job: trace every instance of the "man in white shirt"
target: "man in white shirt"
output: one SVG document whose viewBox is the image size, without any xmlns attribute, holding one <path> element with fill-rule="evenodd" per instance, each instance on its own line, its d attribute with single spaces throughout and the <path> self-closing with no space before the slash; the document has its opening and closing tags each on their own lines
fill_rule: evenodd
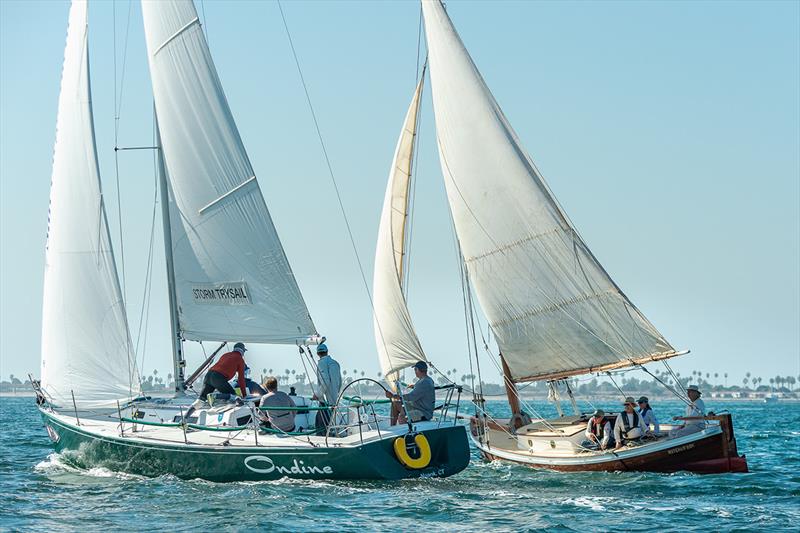
<svg viewBox="0 0 800 533">
<path fill-rule="evenodd" d="M 317 369 L 318 389 L 312 398 L 328 405 L 335 405 L 338 399 L 342 381 L 339 363 L 328 355 L 328 348 L 324 343 L 317 346 L 317 354 L 319 358 L 317 364 Z"/>
<path fill-rule="evenodd" d="M 318 391 L 312 396 L 312 400 L 319 400 L 320 407 L 331 406 L 337 404 L 342 382 L 340 368 L 340 364 L 328 355 L 328 348 L 323 342 L 317 346 L 317 354 L 319 358 L 317 364 Z M 322 409 L 317 412 L 315 423 L 318 435 L 324 435 L 331 419 L 331 411 L 328 409 Z"/>
<path fill-rule="evenodd" d="M 621 448 L 626 442 L 641 438 L 645 433 L 645 428 L 641 416 L 636 412 L 635 407 L 636 403 L 633 397 L 626 397 L 624 404 L 624 411 L 620 413 L 617 417 L 614 428 L 614 436 L 616 443 L 615 449 Z"/>
<path fill-rule="evenodd" d="M 647 432 L 656 435 L 660 434 L 660 428 L 659 423 L 649 403 L 649 399 L 645 396 L 641 396 L 637 401 L 639 408 L 638 414 L 640 415 L 642 419 Z"/>
<path fill-rule="evenodd" d="M 601 450 L 605 450 L 611 444 L 613 444 L 613 431 L 609 421 L 604 421 L 605 412 L 601 409 L 597 409 L 587 423 L 585 434 L 589 445 L 593 444 L 598 446 Z"/>
<path fill-rule="evenodd" d="M 697 385 L 689 385 L 686 390 L 690 403 L 686 406 L 684 417 L 674 417 L 673 420 L 683 420 L 684 424 L 670 432 L 670 436 L 674 437 L 681 436 L 697 432 L 705 429 L 706 425 L 705 419 L 706 413 L 705 405 L 702 399 L 700 398 L 701 394 Z"/>
</svg>

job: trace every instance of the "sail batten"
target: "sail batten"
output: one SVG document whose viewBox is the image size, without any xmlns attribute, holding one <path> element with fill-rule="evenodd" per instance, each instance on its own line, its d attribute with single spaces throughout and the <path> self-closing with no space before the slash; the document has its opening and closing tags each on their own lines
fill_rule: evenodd
<svg viewBox="0 0 800 533">
<path fill-rule="evenodd" d="M 109 406 L 136 395 L 139 389 L 139 380 L 131 347 L 127 319 L 102 194 L 94 131 L 89 68 L 87 3 L 81 0 L 75 0 L 71 5 L 61 84 L 52 171 L 43 296 L 41 383 L 51 402 L 58 406 L 71 406 L 73 399 L 81 406 Z"/>
<path fill-rule="evenodd" d="M 405 117 L 392 162 L 384 200 L 377 241 L 373 285 L 374 325 L 377 350 L 382 371 L 389 383 L 396 381 L 398 371 L 411 366 L 418 361 L 426 359 L 411 318 L 403 292 L 403 280 L 405 235 L 407 222 L 410 184 L 418 114 L 424 79 L 424 73 L 417 86 Z"/>
<path fill-rule="evenodd" d="M 657 354 L 674 353 L 674 349 L 621 291 L 586 246 L 546 184 L 488 88 L 439 0 L 422 0 L 431 74 L 431 85 L 440 159 L 449 205 L 471 284 L 490 324 L 513 381 L 544 379 L 554 375 L 574 375 L 598 368 L 628 366 Z"/>
<path fill-rule="evenodd" d="M 193 3 L 189 1 L 162 0 L 157 2 L 142 1 L 142 9 L 156 112 L 162 144 L 164 169 L 169 185 L 169 209 L 174 279 L 180 335 L 187 340 L 212 341 L 238 340 L 263 343 L 296 344 L 317 333 L 279 238 L 225 96 Z"/>
</svg>

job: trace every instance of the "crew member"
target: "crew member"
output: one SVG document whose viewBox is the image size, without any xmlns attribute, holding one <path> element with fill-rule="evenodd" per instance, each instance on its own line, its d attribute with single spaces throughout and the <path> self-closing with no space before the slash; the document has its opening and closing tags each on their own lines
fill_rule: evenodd
<svg viewBox="0 0 800 533">
<path fill-rule="evenodd" d="M 317 374 L 318 388 L 316 393 L 312 396 L 312 400 L 318 400 L 321 407 L 333 406 L 337 403 L 341 387 L 341 375 L 339 363 L 332 358 L 328 353 L 328 347 L 323 342 L 317 346 L 318 363 L 317 361 Z M 327 427 L 330 422 L 331 413 L 329 409 L 320 409 L 317 413 L 315 423 L 318 433 L 324 435 Z"/>
<path fill-rule="evenodd" d="M 398 422 L 402 424 L 407 422 L 406 416 L 401 407 L 405 403 L 405 410 L 412 422 L 426 421 L 432 419 L 435 402 L 435 385 L 432 378 L 428 376 L 428 364 L 424 361 L 418 361 L 413 367 L 417 381 L 411 386 L 414 390 L 402 395 L 402 402 L 400 396 L 387 391 L 385 393 L 386 397 L 393 399 L 392 406 L 392 423 Z"/>
<path fill-rule="evenodd" d="M 238 378 L 238 384 L 243 397 L 246 392 L 246 386 L 244 374 L 245 368 L 244 354 L 246 350 L 244 343 L 239 342 L 234 345 L 234 350 L 222 355 L 217 363 L 214 364 L 206 374 L 204 378 L 203 387 L 197 399 L 188 410 L 185 416 L 187 418 L 198 408 L 202 406 L 207 400 L 208 395 L 216 390 L 220 392 L 236 396 L 236 392 L 229 382 L 236 375 Z"/>
<path fill-rule="evenodd" d="M 615 449 L 621 448 L 625 442 L 641 438 L 645 433 L 645 428 L 641 416 L 636 412 L 635 407 L 636 403 L 633 397 L 626 397 L 624 404 L 624 411 L 617 416 L 614 427 L 614 436 L 616 443 Z"/>
<path fill-rule="evenodd" d="M 639 408 L 638 414 L 640 415 L 642 419 L 647 432 L 656 435 L 658 435 L 660 431 L 659 423 L 649 403 L 649 399 L 645 396 L 641 396 L 637 401 Z"/>
<path fill-rule="evenodd" d="M 245 371 L 244 371 L 246 391 L 240 394 L 241 390 L 236 386 L 238 385 L 237 380 L 230 380 L 229 382 L 234 389 L 234 392 L 238 395 L 245 396 L 249 395 L 256 396 L 262 396 L 267 394 L 267 391 L 257 382 L 251 379 L 251 368 L 245 364 Z"/>
<path fill-rule="evenodd" d="M 596 409 L 591 417 L 588 421 L 585 433 L 588 442 L 585 444 L 598 446 L 603 451 L 614 444 L 614 439 L 612 427 L 610 421 L 604 421 L 605 412 L 601 409 Z"/>
<path fill-rule="evenodd" d="M 703 430 L 706 426 L 705 418 L 706 410 L 703 400 L 700 398 L 701 394 L 697 385 L 689 385 L 686 390 L 690 403 L 686 406 L 684 417 L 674 417 L 673 420 L 681 420 L 685 423 L 669 433 L 671 437 L 681 436 L 697 432 Z"/>
<path fill-rule="evenodd" d="M 262 412 L 268 427 L 285 432 L 290 432 L 295 430 L 295 412 L 293 409 L 281 410 L 280 407 L 295 407 L 295 403 L 289 395 L 284 392 L 278 390 L 278 380 L 274 377 L 268 377 L 263 384 L 268 393 L 260 399 L 260 407 L 267 407 L 268 409 Z"/>
</svg>

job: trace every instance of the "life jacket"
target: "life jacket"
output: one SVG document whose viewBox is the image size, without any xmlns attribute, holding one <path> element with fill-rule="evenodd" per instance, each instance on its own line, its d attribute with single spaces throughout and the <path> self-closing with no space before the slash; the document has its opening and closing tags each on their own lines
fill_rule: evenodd
<svg viewBox="0 0 800 533">
<path fill-rule="evenodd" d="M 605 419 L 601 419 L 599 423 L 597 423 L 594 417 L 591 420 L 590 428 L 590 432 L 594 435 L 600 439 L 604 439 L 604 433 Z"/>
<path fill-rule="evenodd" d="M 626 438 L 629 431 L 634 427 L 639 427 L 639 416 L 635 410 L 630 414 L 633 414 L 634 419 L 633 426 L 630 425 L 629 418 L 626 411 L 623 412 L 621 417 L 624 425 L 623 437 Z"/>
</svg>

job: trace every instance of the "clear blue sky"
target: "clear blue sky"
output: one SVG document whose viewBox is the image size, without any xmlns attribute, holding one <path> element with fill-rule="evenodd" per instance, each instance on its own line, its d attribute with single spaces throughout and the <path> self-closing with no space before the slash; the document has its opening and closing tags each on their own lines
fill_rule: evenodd
<svg viewBox="0 0 800 533">
<path fill-rule="evenodd" d="M 693 351 L 673 364 L 679 371 L 729 372 L 738 382 L 746 371 L 765 377 L 800 373 L 800 2 L 448 2 L 449 12 L 491 89 L 579 231 L 618 284 L 675 346 Z M 275 2 L 197 2 L 227 96 L 289 257 L 317 325 L 345 369 L 378 372 L 370 312 Z M 369 280 L 378 220 L 393 149 L 415 82 L 419 6 L 414 2 L 296 2 L 283 4 Z M 0 1 L 0 150 L 1 195 L 0 375 L 38 373 L 42 278 L 51 161 L 68 2 Z M 437 366 L 467 371 L 459 281 L 434 137 L 430 102 L 426 99 L 422 123 L 409 304 L 425 348 Z M 119 155 L 127 296 L 134 338 L 139 324 L 154 185 L 151 155 L 140 151 Z M 115 240 L 118 236 L 114 156 L 114 3 L 96 0 L 90 4 L 90 43 L 97 138 L 104 189 Z M 150 143 L 152 104 L 139 5 L 133 2 L 127 53 L 122 56 L 129 2 L 117 1 L 117 86 L 121 94 L 120 147 Z M 159 240 L 143 372 L 171 371 L 162 246 Z M 255 368 L 302 369 L 292 347 L 257 347 L 248 354 Z M 193 348 L 189 367 L 200 361 L 199 350 Z"/>
</svg>

